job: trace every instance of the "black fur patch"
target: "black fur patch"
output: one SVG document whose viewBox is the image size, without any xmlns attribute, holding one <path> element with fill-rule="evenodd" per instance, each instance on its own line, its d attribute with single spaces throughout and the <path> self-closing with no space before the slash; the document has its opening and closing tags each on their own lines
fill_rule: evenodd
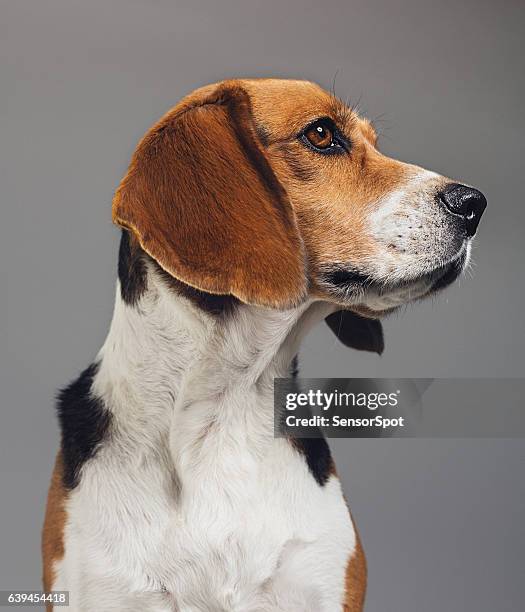
<svg viewBox="0 0 525 612">
<path fill-rule="evenodd" d="M 290 441 L 294 448 L 304 456 L 309 469 L 311 473 L 320 486 L 324 486 L 332 473 L 334 473 L 334 465 L 330 449 L 324 437 L 316 438 L 297 438 L 289 437 Z M 296 379 L 299 373 L 299 368 L 298 357 L 296 354 L 291 363 L 291 369 L 290 374 L 291 378 Z"/>
<path fill-rule="evenodd" d="M 132 236 L 128 230 L 123 229 L 120 242 L 118 264 L 118 273 L 123 301 L 129 305 L 135 305 L 147 289 L 147 262 L 151 263 L 152 267 L 156 269 L 159 275 L 166 284 L 177 293 L 189 299 L 197 306 L 210 314 L 218 315 L 230 313 L 236 305 L 240 303 L 238 299 L 230 295 L 217 295 L 201 291 L 183 283 L 169 274 L 151 257 L 144 251 Z"/>
<path fill-rule="evenodd" d="M 111 416 L 104 406 L 101 400 L 91 394 L 93 379 L 98 369 L 98 364 L 92 364 L 80 374 L 78 378 L 68 386 L 60 391 L 57 398 L 57 411 L 62 435 L 61 444 L 64 467 L 64 484 L 66 488 L 72 489 L 78 485 L 80 471 L 85 462 L 95 455 L 100 444 L 104 440 L 111 422 Z"/>
<path fill-rule="evenodd" d="M 334 465 L 329 446 L 324 437 L 319 438 L 289 438 L 295 449 L 304 455 L 306 462 L 311 473 L 320 486 L 324 486 L 329 479 L 330 475 L 334 473 Z"/>
<path fill-rule="evenodd" d="M 298 377 L 299 373 L 299 362 L 298 355 L 296 355 L 292 360 L 290 370 L 290 376 L 295 379 Z"/>
<path fill-rule="evenodd" d="M 155 261 L 151 260 L 158 273 L 166 285 L 175 292 L 190 300 L 196 306 L 200 308 L 209 314 L 216 315 L 226 315 L 231 314 L 234 310 L 242 302 L 232 295 L 221 295 L 213 294 L 199 290 L 184 283 L 175 278 L 167 272 Z"/>
<path fill-rule="evenodd" d="M 118 275 L 120 282 L 122 300 L 129 305 L 135 305 L 147 288 L 147 274 L 143 251 L 131 238 L 129 231 L 123 229 L 120 242 L 118 264 Z"/>
<path fill-rule="evenodd" d="M 322 275 L 322 280 L 323 282 L 339 288 L 348 289 L 357 286 L 370 286 L 374 285 L 373 279 L 369 276 L 356 271 L 344 268 L 334 265 L 332 269 L 325 271 Z"/>
</svg>

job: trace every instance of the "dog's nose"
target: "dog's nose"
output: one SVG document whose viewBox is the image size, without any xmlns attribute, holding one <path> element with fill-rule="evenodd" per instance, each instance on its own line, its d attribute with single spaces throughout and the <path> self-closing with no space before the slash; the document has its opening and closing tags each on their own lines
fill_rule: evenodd
<svg viewBox="0 0 525 612">
<path fill-rule="evenodd" d="M 468 237 L 472 237 L 475 233 L 482 215 L 487 205 L 486 197 L 478 190 L 461 184 L 454 183 L 448 186 L 439 194 L 439 198 L 450 212 L 456 215 L 463 217 L 465 224 L 465 232 Z"/>
</svg>

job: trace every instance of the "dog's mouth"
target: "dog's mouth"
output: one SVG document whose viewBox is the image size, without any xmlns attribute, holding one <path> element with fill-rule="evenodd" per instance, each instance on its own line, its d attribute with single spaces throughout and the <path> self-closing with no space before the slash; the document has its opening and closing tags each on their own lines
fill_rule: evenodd
<svg viewBox="0 0 525 612">
<path fill-rule="evenodd" d="M 469 255 L 469 248 L 464 248 L 456 257 L 436 267 L 429 271 L 410 278 L 393 281 L 385 281 L 346 266 L 337 265 L 331 266 L 323 271 L 321 278 L 321 284 L 324 289 L 341 303 L 354 306 L 362 306 L 365 310 L 378 311 L 388 311 L 408 302 L 426 297 L 447 287 L 457 279 L 465 268 Z"/>
<path fill-rule="evenodd" d="M 457 258 L 441 267 L 430 275 L 431 277 L 431 285 L 429 293 L 433 293 L 447 287 L 455 281 L 460 276 L 466 265 L 468 257 L 468 253 L 465 249 L 461 255 Z"/>
</svg>

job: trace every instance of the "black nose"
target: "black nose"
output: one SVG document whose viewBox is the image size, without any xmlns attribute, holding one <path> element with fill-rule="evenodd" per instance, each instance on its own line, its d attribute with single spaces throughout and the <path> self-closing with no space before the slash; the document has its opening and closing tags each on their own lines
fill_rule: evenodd
<svg viewBox="0 0 525 612">
<path fill-rule="evenodd" d="M 463 217 L 465 224 L 465 232 L 468 237 L 472 237 L 475 233 L 482 215 L 487 205 L 486 197 L 479 191 L 473 188 L 455 183 L 448 186 L 439 194 L 439 198 L 450 212 L 456 215 Z"/>
</svg>

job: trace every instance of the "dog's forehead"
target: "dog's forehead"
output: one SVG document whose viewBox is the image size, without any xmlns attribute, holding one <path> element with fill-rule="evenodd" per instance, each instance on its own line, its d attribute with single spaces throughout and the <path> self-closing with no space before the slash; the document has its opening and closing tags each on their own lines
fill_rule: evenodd
<svg viewBox="0 0 525 612">
<path fill-rule="evenodd" d="M 301 129 L 309 122 L 323 116 L 337 118 L 333 115 L 342 114 L 350 116 L 350 111 L 336 98 L 316 84 L 308 81 L 269 79 L 247 80 L 242 82 L 244 87 L 250 96 L 254 118 L 257 124 L 262 125 L 269 131 L 274 138 L 287 137 L 290 133 Z"/>
</svg>

